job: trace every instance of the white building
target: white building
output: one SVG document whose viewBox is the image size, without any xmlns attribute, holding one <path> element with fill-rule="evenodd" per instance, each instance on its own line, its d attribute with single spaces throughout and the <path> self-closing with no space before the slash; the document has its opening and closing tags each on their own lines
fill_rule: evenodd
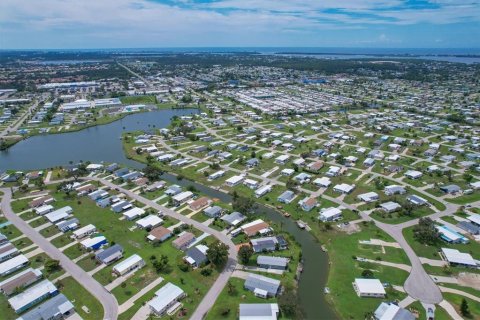
<svg viewBox="0 0 480 320">
<path fill-rule="evenodd" d="M 148 215 L 147 217 L 140 219 L 136 222 L 137 227 L 142 228 L 140 229 L 154 228 L 162 224 L 164 220 L 159 217 L 154 215 Z"/>
<path fill-rule="evenodd" d="M 270 192 L 272 190 L 272 186 L 270 185 L 266 185 L 256 190 L 255 191 L 255 195 L 258 199 L 259 198 Z"/>
<path fill-rule="evenodd" d="M 75 239 L 78 239 L 83 238 L 92 234 L 95 232 L 96 232 L 96 228 L 93 224 L 89 224 L 77 230 L 73 231 L 73 233 L 72 234 Z"/>
<path fill-rule="evenodd" d="M 119 275 L 122 276 L 128 273 L 142 268 L 145 266 L 145 262 L 139 255 L 135 254 L 117 264 L 113 267 L 113 272 L 114 272 Z"/>
<path fill-rule="evenodd" d="M 225 183 L 228 187 L 233 187 L 238 185 L 244 180 L 244 176 L 238 175 L 236 175 L 226 180 Z"/>
<path fill-rule="evenodd" d="M 329 208 L 323 209 L 322 209 L 319 215 L 319 219 L 322 221 L 326 222 L 327 221 L 334 221 L 340 219 L 342 216 L 342 212 L 340 209 L 332 207 Z"/>
<path fill-rule="evenodd" d="M 133 220 L 139 217 L 145 213 L 145 210 L 141 208 L 135 207 L 131 209 L 122 213 L 123 216 L 128 220 Z"/>
<path fill-rule="evenodd" d="M 386 292 L 381 282 L 377 279 L 368 279 L 358 278 L 353 282 L 353 286 L 356 292 L 359 297 L 370 297 L 383 298 L 386 296 Z"/>
<path fill-rule="evenodd" d="M 155 293 L 155 297 L 148 304 L 151 311 L 158 316 L 162 316 L 166 313 L 171 314 L 180 306 L 179 300 L 183 298 L 186 294 L 182 289 L 175 285 L 169 282 Z"/>
<path fill-rule="evenodd" d="M 334 186 L 333 190 L 337 192 L 344 193 L 342 194 L 347 194 L 351 193 L 354 190 L 355 186 L 356 185 L 350 185 L 344 183 Z"/>
</svg>

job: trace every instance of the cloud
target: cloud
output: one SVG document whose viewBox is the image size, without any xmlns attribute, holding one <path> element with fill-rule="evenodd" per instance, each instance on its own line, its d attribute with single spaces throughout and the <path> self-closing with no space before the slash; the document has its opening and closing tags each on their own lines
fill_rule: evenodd
<svg viewBox="0 0 480 320">
<path fill-rule="evenodd" d="M 420 24 L 445 25 L 468 22 L 477 27 L 480 21 L 480 0 L 413 0 L 409 1 L 393 0 L 217 0 L 164 0 L 160 1 L 144 0 L 1 0 L 0 5 L 0 47 L 19 47 L 42 46 L 99 46 L 132 47 L 184 46 L 277 45 L 338 45 L 354 30 L 373 29 L 369 35 L 365 34 L 365 40 L 372 39 L 378 28 L 403 28 Z"/>
</svg>

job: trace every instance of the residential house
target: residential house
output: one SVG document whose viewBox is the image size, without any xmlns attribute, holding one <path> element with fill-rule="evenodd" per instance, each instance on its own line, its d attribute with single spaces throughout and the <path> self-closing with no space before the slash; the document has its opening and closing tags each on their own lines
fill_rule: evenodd
<svg viewBox="0 0 480 320">
<path fill-rule="evenodd" d="M 194 267 L 199 267 L 203 264 L 207 262 L 208 259 L 207 256 L 208 247 L 204 245 L 198 245 L 196 246 L 191 248 L 187 250 L 185 258 L 184 257 L 185 261 Z"/>
<path fill-rule="evenodd" d="M 121 262 L 115 265 L 112 270 L 115 273 L 120 276 L 122 276 L 128 273 L 133 272 L 144 267 L 146 264 L 144 260 L 138 255 L 137 254 L 133 254 L 133 255 L 129 257 Z"/>
<path fill-rule="evenodd" d="M 309 212 L 310 211 L 318 205 L 316 198 L 311 197 L 307 197 L 298 202 L 303 211 Z"/>
<path fill-rule="evenodd" d="M 289 259 L 284 257 L 279 257 L 271 256 L 259 255 L 256 260 L 258 268 L 271 269 L 286 270 L 286 269 L 288 265 Z"/>
<path fill-rule="evenodd" d="M 287 190 L 281 194 L 277 199 L 277 201 L 278 201 L 285 204 L 289 204 L 295 198 L 295 194 L 294 192 L 290 190 Z"/>
<path fill-rule="evenodd" d="M 244 284 L 245 289 L 253 292 L 256 296 L 264 298 L 273 297 L 277 295 L 280 288 L 280 281 L 275 279 L 269 278 L 261 275 L 249 273 Z"/>
<path fill-rule="evenodd" d="M 159 241 L 157 242 L 162 242 L 166 240 L 172 236 L 173 232 L 170 230 L 162 226 L 160 226 L 151 230 L 148 236 L 147 235 L 147 239 L 154 242 Z"/>
<path fill-rule="evenodd" d="M 177 237 L 172 243 L 173 246 L 177 249 L 184 251 L 186 250 L 188 246 L 196 240 L 196 238 L 193 233 L 183 231 Z"/>
<path fill-rule="evenodd" d="M 368 279 L 358 278 L 353 282 L 353 286 L 355 291 L 359 297 L 366 297 L 383 298 L 386 296 L 386 292 L 381 282 L 377 279 Z"/>
<path fill-rule="evenodd" d="M 115 244 L 103 250 L 97 253 L 96 253 L 95 257 L 97 261 L 106 265 L 108 265 L 122 258 L 123 256 L 123 248 L 120 244 Z"/>
<path fill-rule="evenodd" d="M 181 288 L 169 282 L 167 284 L 155 292 L 155 296 L 148 304 L 151 311 L 153 313 L 157 316 L 161 316 L 167 313 L 168 309 L 174 311 L 180 307 L 180 303 L 178 301 L 187 295 L 185 293 Z"/>
<path fill-rule="evenodd" d="M 320 220 L 324 222 L 335 221 L 341 219 L 342 215 L 342 211 L 338 208 L 330 207 L 331 208 L 322 209 L 318 217 L 319 219 Z"/>
</svg>

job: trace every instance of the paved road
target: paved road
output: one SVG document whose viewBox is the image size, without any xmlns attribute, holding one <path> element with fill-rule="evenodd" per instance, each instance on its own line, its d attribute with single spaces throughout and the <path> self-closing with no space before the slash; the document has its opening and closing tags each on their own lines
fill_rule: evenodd
<svg viewBox="0 0 480 320">
<path fill-rule="evenodd" d="M 135 72 L 123 64 L 117 62 L 117 64 L 125 69 L 132 74 L 137 77 L 144 82 L 147 86 L 151 88 L 153 86 L 150 81 L 147 80 L 139 74 Z"/>
<path fill-rule="evenodd" d="M 191 225 L 199 230 L 210 234 L 225 244 L 229 246 L 229 257 L 226 266 L 202 300 L 197 308 L 190 318 L 193 320 L 201 320 L 204 316 L 213 306 L 216 300 L 222 291 L 236 267 L 237 263 L 237 254 L 235 245 L 229 237 L 224 234 L 201 223 L 166 207 L 162 206 L 151 200 L 145 198 L 131 191 L 118 186 L 104 179 L 93 177 L 87 177 L 83 180 L 90 180 L 99 181 L 105 185 L 124 193 L 129 197 L 145 204 L 150 207 L 187 224 Z"/>
<path fill-rule="evenodd" d="M 25 120 L 38 105 L 39 101 L 35 101 L 27 110 L 25 110 L 21 117 L 15 122 L 15 124 L 9 126 L 2 131 L 0 133 L 0 137 L 4 137 L 5 136 L 10 132 L 15 131 L 22 125 Z M 22 137 L 17 135 L 16 135 L 13 137 Z"/>
<path fill-rule="evenodd" d="M 4 194 L 1 203 L 1 208 L 6 218 L 10 221 L 25 235 L 36 244 L 47 254 L 52 258 L 60 261 L 62 267 L 78 282 L 88 291 L 99 300 L 103 307 L 104 311 L 104 319 L 112 320 L 116 320 L 118 315 L 118 303 L 114 296 L 108 292 L 105 288 L 81 268 L 66 256 L 58 249 L 13 212 L 10 203 L 12 195 L 9 187 L 0 189 Z"/>
</svg>

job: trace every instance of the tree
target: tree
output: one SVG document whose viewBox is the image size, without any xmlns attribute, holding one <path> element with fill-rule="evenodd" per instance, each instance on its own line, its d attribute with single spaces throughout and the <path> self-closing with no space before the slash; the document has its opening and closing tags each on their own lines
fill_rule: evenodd
<svg viewBox="0 0 480 320">
<path fill-rule="evenodd" d="M 469 308 L 468 303 L 465 298 L 463 298 L 461 304 L 460 310 L 462 315 L 466 317 L 469 317 L 471 315 L 470 312 Z"/>
<path fill-rule="evenodd" d="M 160 169 L 157 167 L 150 164 L 146 164 L 148 165 L 142 170 L 146 178 L 147 178 L 151 181 L 154 181 L 159 179 L 161 175 L 163 175 L 164 172 Z"/>
<path fill-rule="evenodd" d="M 233 197 L 232 206 L 234 210 L 244 214 L 248 214 L 249 213 L 253 210 L 255 205 L 255 201 L 253 199 L 240 196 L 237 193 L 237 195 Z"/>
<path fill-rule="evenodd" d="M 286 187 L 287 189 L 295 192 L 296 190 L 297 192 L 297 189 L 298 183 L 294 180 L 290 178 L 289 178 L 286 183 Z"/>
<path fill-rule="evenodd" d="M 468 173 L 464 173 L 463 176 L 464 180 L 468 183 L 469 183 L 473 180 L 473 176 L 472 175 Z"/>
<path fill-rule="evenodd" d="M 227 261 L 228 257 L 228 247 L 226 244 L 222 243 L 219 241 L 215 241 L 208 249 L 206 254 L 208 259 L 211 263 L 217 267 L 223 267 Z"/>
<path fill-rule="evenodd" d="M 372 271 L 368 269 L 364 269 L 362 272 L 362 274 L 361 274 L 363 278 L 373 278 L 374 276 L 373 271 Z"/>
<path fill-rule="evenodd" d="M 241 263 L 245 265 L 248 264 L 249 261 L 253 254 L 254 253 L 252 248 L 248 245 L 244 245 L 242 246 L 241 246 L 238 252 L 238 258 L 241 262 Z"/>
<path fill-rule="evenodd" d="M 434 223 L 431 219 L 427 217 L 428 218 L 420 218 L 418 225 L 414 226 L 413 232 L 414 238 L 418 241 L 423 244 L 431 245 L 435 245 L 439 238 L 439 233 L 435 227 Z"/>
<path fill-rule="evenodd" d="M 290 288 L 286 288 L 282 294 L 278 297 L 278 303 L 282 313 L 288 318 L 301 318 L 300 314 L 301 310 L 299 309 L 298 300 L 297 294 L 295 290 Z"/>
<path fill-rule="evenodd" d="M 227 283 L 228 294 L 232 296 L 235 295 L 237 291 L 235 287 L 231 281 L 229 280 Z"/>
<path fill-rule="evenodd" d="M 162 254 L 160 260 L 155 259 L 153 262 L 153 265 L 157 272 L 158 273 L 170 273 L 172 270 L 171 266 L 169 265 L 169 261 L 168 256 Z"/>
<path fill-rule="evenodd" d="M 58 260 L 50 259 L 46 261 L 44 267 L 46 272 L 48 273 L 52 273 L 62 268 L 60 266 L 60 261 Z"/>
</svg>

